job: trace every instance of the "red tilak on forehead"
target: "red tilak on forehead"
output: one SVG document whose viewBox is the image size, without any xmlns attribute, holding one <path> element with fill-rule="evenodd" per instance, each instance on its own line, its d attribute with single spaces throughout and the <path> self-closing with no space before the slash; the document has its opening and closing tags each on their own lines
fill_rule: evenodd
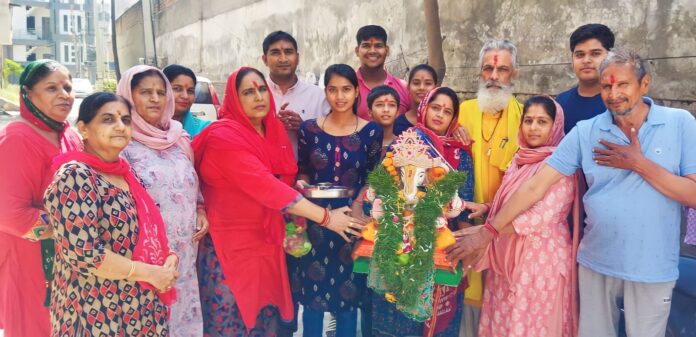
<svg viewBox="0 0 696 337">
<path fill-rule="evenodd" d="M 254 88 L 258 89 L 259 87 L 258 83 L 254 80 L 253 82 L 252 80 L 252 83 L 254 87 Z"/>
<path fill-rule="evenodd" d="M 493 60 L 494 66 L 497 66 L 498 62 L 498 55 L 496 54 L 493 55 Z"/>
<path fill-rule="evenodd" d="M 612 85 L 616 83 L 616 81 L 614 75 L 610 75 L 610 82 Z"/>
</svg>

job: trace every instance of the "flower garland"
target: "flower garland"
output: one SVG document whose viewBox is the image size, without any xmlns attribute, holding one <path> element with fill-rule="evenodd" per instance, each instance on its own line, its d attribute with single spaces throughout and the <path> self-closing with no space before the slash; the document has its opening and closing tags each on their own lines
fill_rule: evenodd
<svg viewBox="0 0 696 337">
<path fill-rule="evenodd" d="M 466 172 L 451 172 L 447 174 L 426 190 L 425 196 L 419 201 L 413 210 L 415 244 L 406 261 L 400 260 L 397 252 L 402 241 L 403 226 L 402 219 L 405 204 L 399 193 L 397 177 L 381 164 L 368 175 L 368 182 L 383 203 L 384 216 L 379 221 L 379 227 L 372 257 L 373 261 L 376 265 L 387 292 L 385 296 L 390 300 L 398 302 L 400 307 L 410 308 L 419 304 L 420 293 L 424 284 L 433 282 L 434 268 L 434 255 L 436 231 L 436 219 L 443 214 L 443 206 L 449 202 L 460 187 L 465 183 L 467 176 Z"/>
</svg>

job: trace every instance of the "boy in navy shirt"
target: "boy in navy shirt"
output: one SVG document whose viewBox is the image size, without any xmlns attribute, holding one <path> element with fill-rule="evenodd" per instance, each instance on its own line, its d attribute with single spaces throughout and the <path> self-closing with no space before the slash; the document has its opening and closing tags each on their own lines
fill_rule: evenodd
<svg viewBox="0 0 696 337">
<path fill-rule="evenodd" d="M 607 26 L 600 24 L 587 24 L 576 29 L 570 36 L 570 48 L 572 55 L 572 66 L 578 80 L 578 84 L 572 88 L 558 95 L 556 99 L 565 111 L 565 133 L 568 134 L 578 121 L 589 119 L 604 112 L 606 108 L 600 96 L 600 82 L 598 70 L 599 63 L 606 58 L 608 52 L 614 45 L 614 34 Z"/>
</svg>

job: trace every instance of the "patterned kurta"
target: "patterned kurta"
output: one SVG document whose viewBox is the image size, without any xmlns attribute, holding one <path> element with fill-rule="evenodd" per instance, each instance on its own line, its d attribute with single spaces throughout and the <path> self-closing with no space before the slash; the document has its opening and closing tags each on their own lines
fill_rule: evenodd
<svg viewBox="0 0 696 337">
<path fill-rule="evenodd" d="M 149 194 L 158 205 L 164 221 L 170 248 L 179 258 L 179 264 L 178 271 L 181 277 L 176 281 L 177 299 L 171 306 L 171 315 L 169 321 L 172 327 L 171 332 L 172 337 L 190 337 L 203 336 L 203 324 L 196 267 L 196 261 L 198 245 L 192 242 L 192 237 L 196 230 L 196 208 L 200 196 L 198 179 L 192 163 L 186 156 L 183 150 L 177 146 L 173 146 L 161 151 L 152 149 L 136 141 L 131 141 L 122 154 L 142 181 Z"/>
<path fill-rule="evenodd" d="M 359 191 L 366 183 L 367 175 L 379 160 L 383 131 L 376 123 L 370 122 L 357 132 L 347 136 L 332 136 L 322 131 L 315 119 L 304 121 L 300 128 L 298 149 L 300 173 L 309 175 L 311 184 L 326 182 L 353 188 L 355 193 L 352 198 L 334 199 L 317 199 L 311 200 L 322 206 L 334 209 L 350 205 Z M 347 242 L 336 233 L 308 220 L 308 236 L 312 246 L 311 252 L 300 259 L 300 275 L 302 291 L 300 298 L 301 303 L 317 311 L 326 311 L 335 312 L 355 309 L 365 290 L 364 276 L 355 277 L 352 272 L 353 262 L 352 258 L 353 242 Z"/>
<path fill-rule="evenodd" d="M 497 256 L 496 260 L 489 260 L 493 267 L 488 271 L 485 281 L 483 303 L 479 328 L 479 337 L 533 336 L 538 337 L 571 337 L 571 270 L 574 262 L 571 256 L 571 242 L 567 217 L 571 207 L 575 193 L 573 176 L 563 178 L 549 189 L 542 200 L 520 215 L 512 223 L 516 234 L 501 234 L 491 246 L 492 250 L 488 256 Z"/>
<path fill-rule="evenodd" d="M 168 336 L 167 309 L 152 290 L 143 290 L 139 283 L 125 280 L 112 280 L 99 277 L 94 274 L 104 260 L 106 249 L 130 259 L 138 239 L 137 215 L 134 201 L 129 193 L 113 185 L 98 173 L 82 163 L 71 162 L 63 165 L 59 170 L 54 181 L 45 192 L 44 204 L 53 225 L 56 248 L 52 297 L 50 310 L 53 336 Z"/>
</svg>

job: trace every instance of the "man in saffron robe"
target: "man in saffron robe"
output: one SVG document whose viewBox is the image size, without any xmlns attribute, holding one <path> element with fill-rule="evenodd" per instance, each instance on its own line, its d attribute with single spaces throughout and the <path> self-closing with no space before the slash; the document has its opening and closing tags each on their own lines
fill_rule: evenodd
<svg viewBox="0 0 696 337">
<path fill-rule="evenodd" d="M 479 53 L 479 87 L 476 99 L 467 100 L 461 104 L 459 122 L 468 132 L 472 140 L 472 152 L 474 167 L 474 203 L 490 203 L 501 183 L 504 173 L 518 149 L 517 138 L 522 109 L 521 105 L 512 94 L 513 84 L 518 72 L 516 56 L 518 51 L 510 40 L 488 40 Z M 482 298 L 482 282 L 480 273 L 469 271 L 468 276 L 469 287 L 465 290 L 465 302 L 464 317 L 460 337 L 477 337 L 478 322 Z"/>
</svg>

